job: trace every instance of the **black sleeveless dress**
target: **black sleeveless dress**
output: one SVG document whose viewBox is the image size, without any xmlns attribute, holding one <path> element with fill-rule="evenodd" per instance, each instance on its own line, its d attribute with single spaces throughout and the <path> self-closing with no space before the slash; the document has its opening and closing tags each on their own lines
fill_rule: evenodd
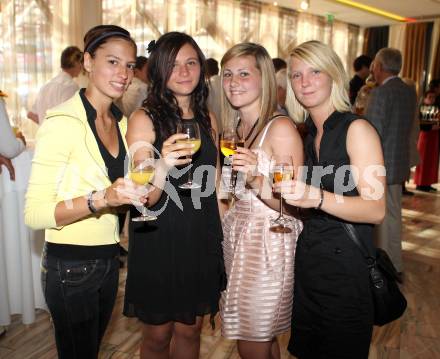
<svg viewBox="0 0 440 359">
<path fill-rule="evenodd" d="M 162 193 L 160 200 L 150 210 L 157 211 L 164 209 L 156 221 L 146 222 L 130 222 L 128 268 L 124 306 L 124 315 L 138 318 L 144 323 L 158 325 L 173 321 L 190 325 L 195 323 L 196 317 L 208 314 L 215 315 L 218 311 L 218 304 L 221 290 L 225 288 L 225 274 L 221 242 L 223 237 L 215 190 L 215 169 L 217 158 L 217 149 L 207 130 L 200 124 L 201 148 L 193 157 L 193 171 L 195 181 L 202 184 L 202 188 L 197 190 L 182 190 L 177 186 L 187 181 L 187 172 L 179 178 L 169 177 L 168 189 Z M 162 142 L 158 141 L 153 145 L 160 153 L 162 146 Z M 134 207 L 131 211 L 131 217 L 140 215 Z M 203 174 L 202 179 L 196 173 Z"/>
<path fill-rule="evenodd" d="M 369 276 L 366 263 L 359 250 L 346 233 L 342 224 L 343 220 L 320 211 L 312 210 L 304 221 L 304 228 L 298 239 L 295 257 L 295 278 L 291 336 L 288 348 L 291 353 L 300 359 L 309 358 L 367 359 L 373 327 L 373 306 L 370 288 Z M 346 139 L 349 126 L 358 116 L 348 113 L 335 112 L 324 122 L 324 132 L 321 140 L 319 159 L 315 152 L 314 142 L 317 130 L 310 118 L 306 121 L 309 131 L 304 143 L 307 172 L 306 182 L 316 187 L 322 186 L 324 190 L 346 196 L 359 196 L 349 167 L 350 161 L 346 148 Z M 369 247 L 373 247 L 373 224 L 353 223 L 362 241 Z"/>
</svg>

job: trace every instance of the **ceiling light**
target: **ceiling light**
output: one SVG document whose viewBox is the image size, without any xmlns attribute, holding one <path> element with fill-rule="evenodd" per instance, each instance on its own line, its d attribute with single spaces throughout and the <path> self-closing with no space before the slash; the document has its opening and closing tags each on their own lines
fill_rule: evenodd
<svg viewBox="0 0 440 359">
<path fill-rule="evenodd" d="M 333 0 L 333 1 L 349 6 L 357 8 L 361 10 L 369 12 L 378 15 L 398 21 L 405 22 L 409 22 L 416 21 L 415 19 L 401 16 L 372 6 L 365 5 L 355 1 L 347 0 Z"/>
<path fill-rule="evenodd" d="M 309 5 L 309 0 L 302 0 L 300 4 L 300 8 L 305 11 L 308 9 L 310 4 Z"/>
</svg>

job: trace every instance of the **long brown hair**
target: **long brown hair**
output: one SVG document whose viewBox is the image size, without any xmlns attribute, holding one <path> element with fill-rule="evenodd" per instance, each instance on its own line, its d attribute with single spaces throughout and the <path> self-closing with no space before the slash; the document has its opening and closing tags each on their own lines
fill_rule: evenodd
<svg viewBox="0 0 440 359">
<path fill-rule="evenodd" d="M 156 132 L 158 136 L 162 141 L 176 132 L 177 125 L 182 119 L 182 112 L 178 105 L 177 100 L 172 91 L 167 88 L 167 84 L 173 70 L 173 66 L 177 55 L 180 50 L 186 43 L 193 47 L 197 54 L 200 65 L 200 77 L 198 83 L 191 96 L 190 105 L 195 117 L 210 134 L 211 128 L 211 123 L 206 102 L 208 94 L 208 88 L 205 77 L 206 68 L 204 55 L 199 47 L 192 37 L 184 33 L 178 32 L 170 32 L 161 36 L 153 46 L 148 62 L 148 69 L 149 89 L 147 97 L 143 104 L 144 108 L 151 117 Z"/>
</svg>

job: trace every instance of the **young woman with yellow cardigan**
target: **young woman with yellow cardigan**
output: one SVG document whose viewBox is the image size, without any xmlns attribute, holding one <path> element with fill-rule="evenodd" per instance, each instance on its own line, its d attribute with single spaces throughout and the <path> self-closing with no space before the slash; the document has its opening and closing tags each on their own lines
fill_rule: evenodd
<svg viewBox="0 0 440 359">
<path fill-rule="evenodd" d="M 46 120 L 38 131 L 36 148 L 26 200 L 25 217 L 26 224 L 35 229 L 45 229 L 45 245 L 42 261 L 42 281 L 44 293 L 53 321 L 59 358 L 97 358 L 99 346 L 112 312 L 118 286 L 119 224 L 115 208 L 125 204 L 146 202 L 146 189 L 124 178 L 124 164 L 127 151 L 125 142 L 126 120 L 112 101 L 122 96 L 131 81 L 136 59 L 136 46 L 128 31 L 113 25 L 102 25 L 92 28 L 85 36 L 84 68 L 89 73 L 89 86 L 77 93 L 68 101 L 47 112 Z"/>
</svg>

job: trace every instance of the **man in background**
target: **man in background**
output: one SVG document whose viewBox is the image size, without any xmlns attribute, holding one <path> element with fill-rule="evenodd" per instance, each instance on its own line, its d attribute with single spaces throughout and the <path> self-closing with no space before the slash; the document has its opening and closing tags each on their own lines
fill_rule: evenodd
<svg viewBox="0 0 440 359">
<path fill-rule="evenodd" d="M 36 123 L 41 124 L 44 120 L 47 110 L 60 104 L 72 97 L 79 88 L 73 79 L 79 75 L 82 69 L 81 63 L 83 54 L 79 48 L 75 46 L 70 46 L 62 51 L 60 62 L 61 62 L 61 72 L 42 87 L 39 92 L 31 111 L 28 112 L 27 117 Z"/>
<path fill-rule="evenodd" d="M 351 105 L 354 105 L 357 95 L 362 86 L 365 85 L 365 81 L 370 73 L 370 67 L 372 60 L 369 56 L 361 55 L 354 60 L 353 66 L 355 73 L 349 84 L 349 97 Z"/>
<path fill-rule="evenodd" d="M 416 94 L 414 89 L 403 82 L 398 76 L 402 66 L 402 56 L 399 50 L 391 48 L 383 48 L 376 54 L 373 64 L 372 70 L 378 86 L 372 90 L 366 109 L 366 117 L 375 127 L 380 135 L 383 149 L 386 172 L 386 214 L 383 222 L 376 227 L 376 244 L 381 248 L 386 250 L 398 272 L 402 273 L 403 267 L 401 253 L 401 238 L 402 216 L 401 211 L 402 183 L 406 179 L 409 166 L 410 136 L 416 109 Z"/>
<path fill-rule="evenodd" d="M 134 72 L 134 76 L 131 83 L 126 91 L 121 98 L 117 103 L 125 116 L 129 118 L 132 113 L 137 109 L 141 107 L 143 102 L 146 98 L 148 93 L 148 77 L 147 73 L 148 63 L 148 59 L 143 56 L 138 56 L 136 59 L 136 63 Z"/>
<path fill-rule="evenodd" d="M 287 92 L 287 65 L 286 61 L 280 58 L 272 58 L 273 65 L 275 70 L 277 90 L 277 111 L 283 115 L 287 115 L 287 111 L 285 107 L 286 96 Z"/>
</svg>

